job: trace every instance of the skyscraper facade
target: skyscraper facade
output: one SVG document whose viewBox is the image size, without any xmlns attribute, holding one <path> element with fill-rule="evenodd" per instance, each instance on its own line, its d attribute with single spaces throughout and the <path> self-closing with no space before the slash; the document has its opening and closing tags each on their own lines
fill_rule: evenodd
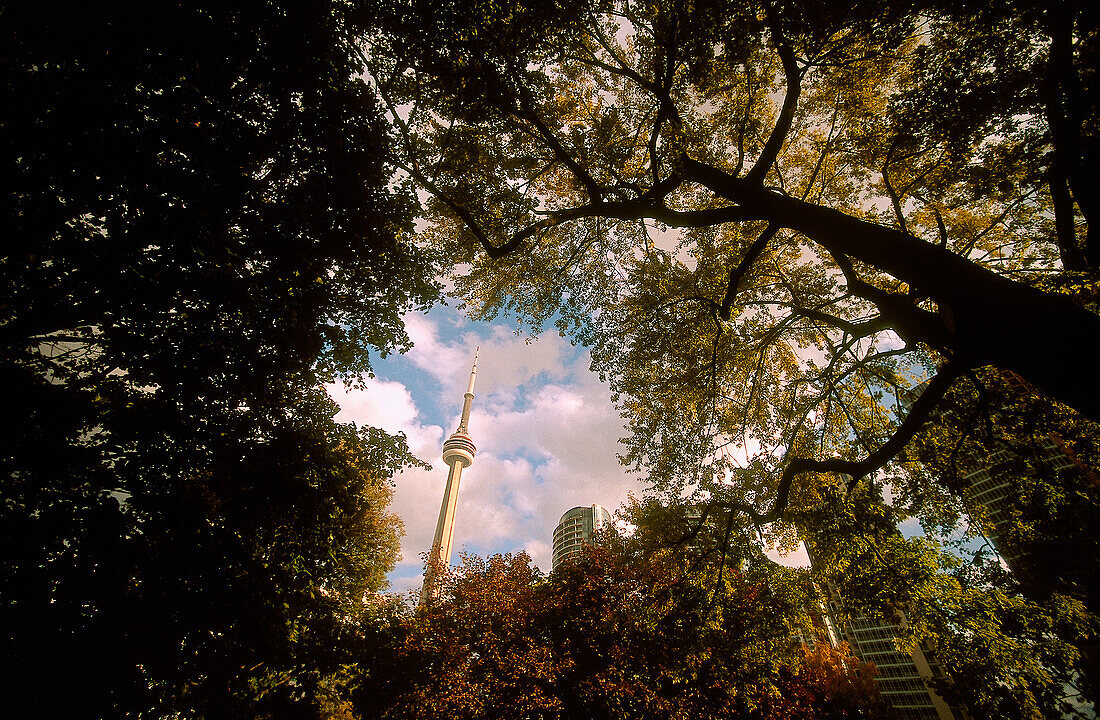
<svg viewBox="0 0 1100 720">
<path fill-rule="evenodd" d="M 1096 470 L 1095 451 L 1090 452 L 1088 424 L 1062 415 L 1046 397 L 1013 372 L 985 368 L 971 382 L 977 396 L 960 393 L 934 412 L 925 430 L 952 451 L 949 463 L 934 464 L 944 485 L 960 496 L 972 527 L 979 528 L 1020 585 L 1024 595 L 1043 597 L 1059 586 L 1071 594 L 1081 592 L 1087 597 L 1100 568 L 1097 536 L 1092 530 L 1100 521 L 1100 475 Z M 1086 676 L 1100 676 L 1100 637 L 1094 635 L 1078 643 Z M 944 436 L 955 441 L 950 444 L 942 442 Z M 1084 459 L 1076 453 L 1084 449 Z"/>
<path fill-rule="evenodd" d="M 1013 510 L 1018 504 L 1019 484 L 1028 480 L 1003 469 L 1019 462 L 1019 457 L 1015 450 L 1006 444 L 999 444 L 981 458 L 972 452 L 964 454 L 959 463 L 963 498 L 972 520 L 981 527 L 1011 571 L 1019 577 L 1028 574 L 1026 558 L 1020 548 L 1010 542 Z M 1052 435 L 1033 438 L 1031 462 L 1044 464 L 1048 470 L 1058 473 L 1079 471 L 1076 465 Z"/>
<path fill-rule="evenodd" d="M 827 638 L 832 644 L 839 640 L 847 643 L 853 655 L 876 666 L 877 674 L 874 679 L 885 703 L 891 707 L 897 720 L 961 720 L 966 714 L 949 706 L 929 685 L 927 681 L 945 676 L 936 659 L 934 648 L 929 643 L 921 642 L 910 652 L 900 651 L 897 641 L 905 621 L 904 609 L 895 608 L 899 622 L 875 618 L 847 605 L 832 582 L 826 581 L 823 588 L 826 601 L 824 623 L 828 629 Z M 814 550 L 807 545 L 807 552 L 812 566 L 817 564 Z"/>
<path fill-rule="evenodd" d="M 939 433 L 942 446 L 951 450 L 950 461 L 936 464 L 944 485 L 959 493 L 973 526 L 980 528 L 1017 579 L 1027 583 L 1052 572 L 1050 564 L 1032 546 L 1036 532 L 1020 522 L 1030 496 L 1044 483 L 1084 495 L 1091 495 L 1100 484 L 1100 478 L 1074 455 L 1063 440 L 1051 427 L 1031 426 L 1018 419 L 1035 417 L 1030 404 L 1042 399 L 1023 379 L 1009 371 L 987 370 L 980 375 L 985 397 L 967 399 L 966 395 L 937 409 L 931 417 L 926 430 L 930 436 Z M 1058 525 L 1058 508 L 1052 505 L 1041 508 L 1049 516 L 1048 527 Z"/>
<path fill-rule="evenodd" d="M 563 514 L 553 533 L 552 569 L 556 569 L 562 561 L 581 552 L 584 545 L 589 542 L 595 533 L 611 524 L 611 515 L 607 509 L 597 504 L 574 507 Z"/>
<path fill-rule="evenodd" d="M 865 662 L 873 662 L 877 669 L 875 681 L 885 703 L 892 707 L 898 720 L 955 720 L 957 716 L 944 700 L 929 687 L 926 681 L 944 674 L 936 662 L 934 650 L 925 643 L 918 644 L 911 653 L 899 651 L 896 642 L 900 627 L 887 621 L 879 620 L 849 609 L 847 624 L 839 625 L 841 639 L 847 642 L 853 654 Z M 841 617 L 842 601 L 833 587 L 829 587 L 827 607 L 830 618 Z"/>
</svg>

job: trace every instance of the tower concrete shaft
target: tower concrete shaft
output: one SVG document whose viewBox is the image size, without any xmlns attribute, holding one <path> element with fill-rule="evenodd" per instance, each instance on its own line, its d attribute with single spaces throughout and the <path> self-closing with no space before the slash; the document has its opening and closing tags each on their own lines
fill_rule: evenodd
<svg viewBox="0 0 1100 720">
<path fill-rule="evenodd" d="M 432 546 L 429 556 L 421 596 L 421 606 L 438 601 L 442 591 L 442 581 L 451 556 L 454 528 L 454 521 L 462 471 L 472 463 L 477 449 L 468 434 L 469 417 L 474 396 L 473 391 L 477 369 L 478 347 L 475 351 L 475 357 L 464 399 L 462 414 L 458 428 L 443 445 L 443 460 L 450 468 Z"/>
</svg>

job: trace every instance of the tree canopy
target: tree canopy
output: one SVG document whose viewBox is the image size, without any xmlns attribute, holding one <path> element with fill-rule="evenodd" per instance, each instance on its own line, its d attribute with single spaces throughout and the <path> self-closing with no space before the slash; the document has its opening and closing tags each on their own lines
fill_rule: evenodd
<svg viewBox="0 0 1100 720">
<path fill-rule="evenodd" d="M 1017 521 L 1040 565 L 1044 546 L 1075 549 L 1048 566 L 1041 593 L 971 555 L 983 522 L 969 511 L 948 467 L 961 444 L 1002 442 L 1028 444 L 1056 432 L 1079 463 L 1088 466 L 1100 402 L 1090 338 L 1098 337 L 1098 251 L 1088 228 L 1095 203 L 1097 13 L 1086 2 L 988 2 L 569 1 L 509 5 L 473 0 L 391 5 L 368 60 L 369 74 L 391 113 L 404 180 L 422 193 L 429 237 L 459 261 L 455 291 L 478 318 L 514 313 L 537 331 L 549 323 L 592 349 L 593 367 L 608 381 L 629 428 L 623 461 L 646 476 L 653 496 L 670 505 L 686 498 L 728 515 L 733 532 L 755 532 L 791 546 L 799 535 L 820 544 L 818 555 L 834 579 L 847 574 L 853 599 L 888 616 L 899 601 L 910 602 L 912 626 L 946 639 L 959 680 L 955 697 L 994 717 L 1027 707 L 1055 718 L 1064 709 L 1065 684 L 1083 674 L 1082 651 L 1095 638 L 1095 572 L 1075 534 L 1096 535 L 1096 484 L 1046 477 L 1026 454 L 1017 463 L 1037 478 L 1023 489 Z M 963 534 L 948 553 L 934 541 L 905 542 L 895 528 L 912 514 L 943 536 Z M 1009 371 L 1023 378 L 1025 392 L 1005 395 L 989 380 Z M 963 402 L 962 423 L 937 416 L 973 390 L 980 400 Z M 973 436 L 967 423 L 999 424 L 996 435 Z M 922 449 L 903 451 L 931 420 Z M 1023 396 L 1041 398 L 1044 409 L 1024 408 Z M 852 515 L 858 492 L 867 511 Z M 1014 421 L 988 421 L 998 410 Z"/>
<path fill-rule="evenodd" d="M 1100 407 L 1092 360 L 1081 341 L 1100 332 L 1093 307 L 1095 269 L 1087 231 L 1093 186 L 1086 170 L 1093 146 L 1095 12 L 1079 3 L 952 6 L 930 2 L 768 2 L 566 2 L 517 6 L 504 14 L 492 2 L 414 3 L 391 12 L 367 65 L 400 133 L 397 145 L 407 181 L 427 194 L 432 236 L 468 265 L 456 285 L 472 312 L 483 317 L 514 311 L 537 327 L 550 320 L 592 349 L 595 368 L 610 381 L 631 427 L 625 457 L 672 497 L 686 487 L 716 492 L 763 524 L 782 517 L 798 475 L 816 471 L 870 477 L 898 454 L 961 373 L 988 364 L 1017 372 L 1060 401 L 1096 420 Z M 721 485 L 732 472 L 740 477 L 735 490 Z M 733 463 L 730 446 L 748 453 Z"/>
<path fill-rule="evenodd" d="M 814 555 L 814 575 L 822 584 L 831 583 L 847 608 L 836 622 L 847 622 L 853 611 L 898 626 L 897 639 L 900 648 L 910 649 L 922 641 L 931 647 L 945 675 L 929 683 L 952 706 L 965 708 L 973 718 L 1090 718 L 1093 669 L 1081 650 L 1094 642 L 1100 623 L 1094 610 L 1086 606 L 1076 582 L 1083 577 L 1092 582 L 1088 567 L 1039 594 L 1021 590 L 1026 579 L 1010 575 L 988 548 L 973 557 L 965 535 L 962 542 L 944 543 L 936 535 L 905 537 L 898 529 L 906 514 L 885 506 L 881 497 L 863 488 L 849 496 L 836 487 L 823 489 L 820 503 L 802 518 L 802 524 L 815 528 L 807 541 Z M 1087 547 L 1072 555 L 1090 566 Z"/>
<path fill-rule="evenodd" d="M 1047 473 L 1027 448 L 1056 435 L 1076 462 L 1096 468 L 1100 393 L 1088 339 L 1100 336 L 1100 253 L 1088 227 L 1095 207 L 1097 10 L 1085 2 L 674 0 L 436 0 L 208 5 L 131 2 L 14 2 L 0 12 L 6 114 L 0 119 L 0 159 L 9 182 L 0 209 L 7 242 L 0 251 L 0 377 L 12 400 L 0 455 L 4 711 L 15 716 L 495 716 L 488 697 L 540 717 L 735 717 L 858 716 L 870 690 L 864 667 L 835 651 L 795 652 L 791 633 L 813 585 L 760 559 L 757 534 L 790 546 L 801 533 L 848 599 L 883 617 L 907 608 L 906 642 L 934 636 L 956 678 L 943 692 L 989 717 L 1062 716 L 1069 684 L 1089 685 L 1084 658 L 1100 636 L 1095 561 L 1075 535 L 1097 536 L 1097 483 Z M 521 556 L 467 559 L 441 609 L 411 618 L 377 595 L 396 556 L 399 521 L 387 511 L 392 473 L 414 462 L 402 436 L 339 424 L 322 384 L 368 375 L 372 356 L 408 348 L 400 314 L 434 302 L 445 257 L 455 293 L 477 318 L 515 312 L 535 330 L 550 322 L 587 347 L 630 425 L 623 460 L 648 476 L 651 498 L 632 515 L 651 545 L 611 544 L 546 580 Z M 1025 473 L 1008 539 L 1034 556 L 1059 554 L 1024 581 L 965 546 L 987 526 L 963 504 L 956 459 L 1004 443 L 1024 450 L 1001 471 Z M 966 525 L 957 548 L 899 535 L 897 524 L 913 514 L 942 537 Z M 1024 392 L 1000 387 L 1008 371 L 1023 377 Z"/>
<path fill-rule="evenodd" d="M 716 595 L 707 583 L 697 582 L 682 552 L 643 556 L 636 541 L 611 539 L 598 547 L 589 547 L 578 560 L 559 566 L 549 578 L 542 578 L 525 554 L 482 558 L 467 556 L 448 582 L 449 598 L 426 614 L 410 620 L 399 663 L 406 687 L 388 708 L 375 693 L 363 695 L 365 715 L 392 718 L 835 718 L 878 717 L 884 711 L 875 688 L 872 667 L 824 644 L 802 649 L 785 619 L 803 610 L 761 581 L 732 570 L 725 575 L 724 590 Z"/>
<path fill-rule="evenodd" d="M 153 2 L 5 3 L 0 54 L 6 108 L 0 123 L 0 158 L 7 181 L 1 212 L 6 243 L 0 251 L 0 376 L 8 396 L 8 429 L 3 437 L 0 584 L 5 716 L 36 717 L 311 715 L 339 668 L 365 595 L 382 589 L 396 558 L 400 521 L 387 512 L 390 474 L 412 461 L 403 437 L 333 423 L 336 409 L 321 384 L 370 372 L 370 354 L 407 348 L 401 312 L 430 303 L 436 294 L 432 260 L 409 240 L 411 206 L 388 186 L 387 125 L 361 76 L 357 38 L 367 31 L 352 7 L 342 3 L 236 5 Z"/>
</svg>

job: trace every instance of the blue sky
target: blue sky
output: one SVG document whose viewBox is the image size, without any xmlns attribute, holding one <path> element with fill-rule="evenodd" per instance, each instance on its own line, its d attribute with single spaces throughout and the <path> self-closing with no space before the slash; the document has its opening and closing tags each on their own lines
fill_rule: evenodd
<svg viewBox="0 0 1100 720">
<path fill-rule="evenodd" d="M 480 554 L 526 550 L 541 569 L 549 570 L 552 531 L 562 513 L 574 506 L 598 503 L 616 511 L 632 492 L 642 491 L 642 477 L 627 472 L 616 460 L 623 424 L 611 403 L 607 387 L 589 370 L 590 354 L 551 330 L 534 339 L 515 335 L 512 324 L 471 322 L 451 307 L 438 306 L 429 313 L 406 315 L 407 330 L 414 344 L 412 351 L 376 362 L 376 378 L 368 381 L 366 390 L 349 390 L 338 385 L 328 388 L 342 409 L 337 419 L 406 433 L 413 453 L 434 465 L 432 471 L 409 470 L 396 477 L 393 509 L 406 524 L 399 565 L 391 575 L 392 591 L 401 592 L 421 586 L 422 554 L 429 549 L 448 470 L 440 458 L 442 441 L 456 428 L 475 347 L 482 347 L 469 433 L 479 449 L 474 464 L 463 473 L 455 525 L 455 563 L 461 549 Z"/>
<path fill-rule="evenodd" d="M 396 477 L 392 510 L 402 518 L 406 533 L 398 566 L 390 576 L 393 593 L 421 587 L 423 554 L 430 548 L 448 470 L 440 458 L 442 442 L 457 426 L 475 347 L 481 348 L 469 433 L 478 449 L 474 464 L 463 473 L 456 514 L 453 564 L 462 549 L 477 554 L 526 551 L 541 570 L 549 571 L 553 529 L 564 512 L 575 506 L 599 503 L 615 513 L 631 493 L 642 494 L 645 476 L 628 472 L 616 459 L 625 430 L 607 387 L 589 368 L 590 354 L 551 330 L 533 338 L 514 333 L 515 324 L 473 322 L 449 306 L 437 306 L 427 314 L 407 314 L 406 329 L 415 346 L 407 353 L 378 361 L 364 391 L 331 385 L 329 392 L 342 408 L 337 420 L 405 432 L 414 455 L 434 465 L 432 470 L 409 469 Z M 791 564 L 806 564 L 805 552 L 798 552 L 782 561 Z"/>
</svg>

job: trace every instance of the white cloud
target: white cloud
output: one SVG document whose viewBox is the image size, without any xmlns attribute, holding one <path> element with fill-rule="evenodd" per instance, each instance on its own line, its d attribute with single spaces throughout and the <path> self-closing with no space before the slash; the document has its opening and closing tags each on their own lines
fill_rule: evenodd
<svg viewBox="0 0 1100 720">
<path fill-rule="evenodd" d="M 422 554 L 430 547 L 448 471 L 439 458 L 443 439 L 456 428 L 474 346 L 482 346 L 469 431 L 479 450 L 475 460 L 463 473 L 455 522 L 453 563 L 464 546 L 479 553 L 527 551 L 539 567 L 549 571 L 551 534 L 561 514 L 573 506 L 599 503 L 614 511 L 639 484 L 617 463 L 618 438 L 624 434 L 623 424 L 612 406 L 608 389 L 587 369 L 589 358 L 555 334 L 547 333 L 531 343 L 503 326 L 475 325 L 449 312 L 406 316 L 406 328 L 415 345 L 405 358 L 426 379 L 422 384 L 410 379 L 408 385 L 385 379 L 386 363 L 378 363 L 379 378 L 368 380 L 364 391 L 332 386 L 330 393 L 341 406 L 340 421 L 356 421 L 407 434 L 412 452 L 435 465 L 433 471 L 408 470 L 396 477 L 393 509 L 406 523 L 399 568 L 391 575 L 392 591 L 399 592 L 420 587 Z M 447 415 L 433 423 L 422 417 L 437 386 L 428 377 L 442 385 L 444 396 L 436 399 Z"/>
<path fill-rule="evenodd" d="M 794 568 L 810 567 L 810 560 L 804 543 L 799 542 L 798 547 L 789 553 L 783 553 L 772 547 L 765 548 L 765 555 L 772 560 L 781 565 Z"/>
<path fill-rule="evenodd" d="M 531 540 L 527 543 L 523 549 L 527 554 L 533 558 L 545 558 L 544 562 L 540 562 L 536 561 L 535 564 L 547 571 L 550 569 L 550 559 L 552 551 L 552 547 L 551 543 Z"/>
<path fill-rule="evenodd" d="M 906 347 L 906 343 L 900 338 L 894 330 L 886 330 L 879 333 L 875 337 L 875 345 L 878 351 L 881 352 L 896 350 Z"/>
<path fill-rule="evenodd" d="M 502 326 L 475 325 L 451 312 L 436 322 L 436 314 L 406 316 L 407 329 L 416 346 L 404 357 L 424 380 L 404 383 L 385 379 L 387 363 L 379 363 L 378 378 L 368 379 L 363 391 L 333 385 L 328 391 L 342 408 L 337 419 L 406 433 L 412 453 L 434 465 L 433 470 L 409 469 L 396 477 L 392 510 L 404 520 L 406 532 L 398 568 L 391 576 L 391 591 L 402 593 L 422 586 L 422 554 L 430 548 L 448 471 L 440 457 L 442 442 L 456 427 L 475 345 L 482 346 L 469 431 L 479 449 L 474 464 L 463 473 L 455 525 L 453 563 L 463 548 L 482 554 L 526 551 L 543 571 L 549 571 L 552 532 L 561 514 L 572 507 L 600 503 L 614 512 L 640 484 L 637 476 L 627 474 L 616 458 L 625 429 L 610 400 L 608 388 L 588 369 L 589 355 L 572 348 L 565 339 L 548 332 L 532 343 Z M 801 545 L 785 557 L 772 549 L 766 553 L 775 561 L 795 568 L 809 565 L 805 548 Z M 443 408 L 441 418 L 424 418 L 424 409 L 434 405 Z M 428 397 L 442 385 L 443 397 Z"/>
<path fill-rule="evenodd" d="M 468 372 L 469 364 L 472 359 L 472 346 L 468 355 L 463 347 L 455 345 L 449 345 L 440 341 L 436 324 L 422 314 L 405 314 L 404 319 L 406 331 L 413 343 L 413 347 L 406 356 L 416 366 L 442 382 L 461 376 Z"/>
<path fill-rule="evenodd" d="M 335 419 L 339 422 L 353 422 L 361 426 L 367 425 L 380 428 L 392 433 L 404 432 L 408 438 L 410 447 L 415 455 L 417 447 L 441 442 L 443 429 L 437 425 L 424 425 L 419 422 L 418 410 L 408 389 L 400 382 L 388 382 L 377 378 L 367 379 L 365 389 L 354 389 L 341 385 L 332 385 L 327 387 L 328 392 L 341 408 Z"/>
</svg>

